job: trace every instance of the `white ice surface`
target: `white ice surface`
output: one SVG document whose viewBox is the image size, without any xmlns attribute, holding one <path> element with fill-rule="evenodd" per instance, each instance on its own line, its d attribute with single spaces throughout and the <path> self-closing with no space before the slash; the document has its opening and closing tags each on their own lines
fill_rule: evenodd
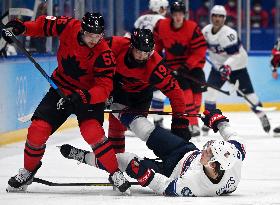
<svg viewBox="0 0 280 205">
<path fill-rule="evenodd" d="M 132 196 L 123 196 L 116 192 L 110 187 L 51 187 L 40 184 L 34 183 L 28 187 L 28 193 L 6 193 L 7 182 L 11 176 L 15 175 L 23 165 L 23 152 L 24 142 L 8 145 L 0 148 L 0 205 L 21 205 L 25 204 L 32 205 L 70 205 L 74 204 L 87 205 L 87 204 L 96 205 L 110 204 L 111 205 L 141 205 L 145 204 L 162 205 L 174 203 L 174 205 L 185 204 L 249 204 L 280 204 L 280 138 L 275 138 L 265 133 L 262 129 L 258 118 L 252 113 L 226 113 L 230 120 L 231 124 L 246 141 L 247 145 L 247 155 L 243 166 L 242 175 L 242 179 L 237 190 L 231 196 L 215 197 L 174 198 L 154 195 L 148 188 L 143 188 L 139 186 L 132 186 Z M 48 180 L 55 182 L 107 182 L 108 175 L 103 171 L 97 169 L 83 164 L 77 165 L 76 161 L 64 159 L 56 146 L 68 143 L 89 150 L 89 146 L 83 141 L 78 128 L 74 128 L 53 135 L 48 141 L 45 155 L 43 159 L 43 164 L 36 176 Z M 126 150 L 130 152 L 134 152 L 139 155 L 153 157 L 153 153 L 146 148 L 144 143 L 136 138 L 126 137 Z M 272 112 L 267 114 L 273 127 L 280 125 L 280 112 Z M 211 138 L 217 138 L 218 134 L 210 133 L 210 137 L 201 137 L 194 142 L 200 147 L 203 143 Z M 170 124 L 170 118 L 165 118 L 165 125 Z M 105 122 L 104 126 L 106 130 L 109 124 Z"/>
</svg>

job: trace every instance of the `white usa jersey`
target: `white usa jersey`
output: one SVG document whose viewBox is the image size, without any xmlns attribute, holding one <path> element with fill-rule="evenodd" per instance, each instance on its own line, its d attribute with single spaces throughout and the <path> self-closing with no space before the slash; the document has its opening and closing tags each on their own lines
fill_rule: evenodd
<svg viewBox="0 0 280 205">
<path fill-rule="evenodd" d="M 146 29 L 150 29 L 153 33 L 154 28 L 156 24 L 160 19 L 164 19 L 165 17 L 159 14 L 146 14 L 141 16 L 135 21 L 134 26 L 135 28 Z"/>
<path fill-rule="evenodd" d="M 203 169 L 203 166 L 200 162 L 201 156 L 202 154 L 200 150 L 197 150 L 186 153 L 184 157 L 177 164 L 169 178 L 163 175 L 156 173 L 153 180 L 148 186 L 150 188 L 159 194 L 163 194 L 169 196 L 182 196 L 186 197 L 195 196 L 213 196 L 226 195 L 231 193 L 236 190 L 241 178 L 241 171 L 242 163 L 244 159 L 246 154 L 245 149 L 243 144 L 238 141 L 240 140 L 234 132 L 227 133 L 227 128 L 218 129 L 223 137 L 226 133 L 228 137 L 225 137 L 229 143 L 233 144 L 237 150 L 237 154 L 238 160 L 231 169 L 225 171 L 222 177 L 218 183 L 214 183 L 208 178 Z"/>
<path fill-rule="evenodd" d="M 220 68 L 223 65 L 229 65 L 233 71 L 241 69 L 247 67 L 248 56 L 239 39 L 236 31 L 233 29 L 225 25 L 215 34 L 212 33 L 213 24 L 209 24 L 203 28 L 202 32 L 207 42 L 208 46 L 209 56 L 211 61 L 215 66 L 216 69 Z"/>
</svg>

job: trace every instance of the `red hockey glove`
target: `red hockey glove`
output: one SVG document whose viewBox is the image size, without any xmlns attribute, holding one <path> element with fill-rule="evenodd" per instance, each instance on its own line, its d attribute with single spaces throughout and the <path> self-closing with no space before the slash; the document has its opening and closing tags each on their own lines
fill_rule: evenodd
<svg viewBox="0 0 280 205">
<path fill-rule="evenodd" d="M 204 123 L 207 127 L 212 128 L 215 133 L 218 131 L 218 127 L 217 127 L 220 122 L 229 122 L 229 120 L 224 116 L 222 114 L 221 110 L 217 109 L 215 109 L 210 111 L 206 110 L 202 113 L 205 115 L 203 118 L 201 118 Z"/>
<path fill-rule="evenodd" d="M 228 65 L 224 65 L 220 67 L 219 70 L 222 80 L 228 80 L 230 76 L 231 72 L 231 67 Z"/>
<path fill-rule="evenodd" d="M 139 161 L 137 158 L 135 158 L 131 160 L 126 169 L 126 173 L 131 177 L 137 180 L 141 186 L 146 187 L 144 186 L 148 186 L 153 179 L 155 174 L 155 172 L 150 168 L 145 165 L 144 160 Z"/>
<path fill-rule="evenodd" d="M 179 136 L 180 137 L 188 142 L 191 138 L 191 134 L 188 127 L 189 123 L 189 120 L 184 116 L 173 116 L 172 119 L 171 128 L 171 132 L 175 135 Z"/>
<path fill-rule="evenodd" d="M 16 34 L 16 36 L 21 34 L 25 32 L 26 27 L 24 26 L 23 22 L 18 19 L 14 19 L 16 20 L 9 21 L 5 26 L 5 28 L 12 28 L 12 31 L 15 36 Z M 10 43 L 14 42 L 12 40 L 4 30 L 2 30 L 2 33 L 1 33 L 4 40 L 5 40 L 9 43 Z"/>
<path fill-rule="evenodd" d="M 271 64 L 273 68 L 276 68 L 280 66 L 280 51 L 278 51 L 278 50 L 274 48 L 273 50 L 272 48 L 272 55 Z"/>
</svg>

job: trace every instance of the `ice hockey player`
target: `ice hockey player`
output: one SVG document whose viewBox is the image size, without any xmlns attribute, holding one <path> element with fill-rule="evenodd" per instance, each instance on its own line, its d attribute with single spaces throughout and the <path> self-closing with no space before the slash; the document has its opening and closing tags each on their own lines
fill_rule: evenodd
<svg viewBox="0 0 280 205">
<path fill-rule="evenodd" d="M 113 87 L 113 77 L 116 67 L 114 55 L 104 39 L 104 20 L 101 14 L 87 12 L 81 21 L 70 17 L 40 16 L 34 21 L 22 22 L 18 20 L 13 20 L 7 23 L 6 28 L 11 28 L 15 35 L 35 36 L 58 36 L 60 41 L 57 57 L 58 66 L 52 74 L 52 79 L 59 87 L 64 94 L 68 96 L 69 100 L 63 100 L 53 88 L 49 90 L 38 106 L 32 118 L 32 122 L 28 130 L 27 138 L 24 151 L 24 168 L 19 170 L 18 174 L 9 179 L 7 191 L 25 191 L 28 185 L 31 184 L 34 176 L 42 164 L 41 160 L 44 154 L 46 146 L 46 142 L 51 134 L 57 130 L 72 113 L 76 115 L 79 123 L 80 131 L 84 139 L 92 148 L 102 167 L 110 173 L 109 179 L 121 192 L 125 192 L 130 186 L 129 182 L 124 178 L 123 173 L 119 170 L 115 153 L 110 141 L 106 137 L 102 127 L 104 119 L 104 105 Z M 3 31 L 2 35 L 8 42 L 12 42 L 8 35 Z"/>
<path fill-rule="evenodd" d="M 150 12 L 146 14 L 142 15 L 138 18 L 137 19 L 134 24 L 134 28 L 140 28 L 149 29 L 153 32 L 155 25 L 160 19 L 164 19 L 167 13 L 167 9 L 169 5 L 169 2 L 166 0 L 150 0 L 149 2 L 149 6 Z"/>
<path fill-rule="evenodd" d="M 154 42 L 153 33 L 148 29 L 138 29 L 133 30 L 130 39 L 125 37 L 116 36 L 106 39 L 116 58 L 116 72 L 114 78 L 114 88 L 112 93 L 113 101 L 110 107 L 111 110 L 123 110 L 123 112 L 117 113 L 111 113 L 109 116 L 109 126 L 108 137 L 112 143 L 116 153 L 125 152 L 125 138 L 124 133 L 127 127 L 138 137 L 145 142 L 151 133 L 159 127 L 151 123 L 147 118 L 148 111 L 152 100 L 153 92 L 155 88 L 161 91 L 169 98 L 173 113 L 171 128 L 172 132 L 187 141 L 191 138 L 188 128 L 188 119 L 181 114 L 186 113 L 185 103 L 182 90 L 179 86 L 177 81 L 172 75 L 170 70 L 165 67 L 162 57 L 154 50 Z"/>
<path fill-rule="evenodd" d="M 211 69 L 207 82 L 208 83 L 217 87 L 221 88 L 228 79 L 231 83 L 235 83 L 238 80 L 240 84 L 239 88 L 248 98 L 251 101 L 257 106 L 263 106 L 255 93 L 246 67 L 247 65 L 248 56 L 239 39 L 236 31 L 226 25 L 225 26 L 226 14 L 227 16 L 224 6 L 219 5 L 215 5 L 210 12 L 211 24 L 210 24 L 203 28 L 202 32 L 207 42 L 210 60 L 214 65 Z M 205 97 L 205 109 L 212 110 L 216 108 L 216 99 L 217 91 L 209 87 Z M 254 113 L 256 113 L 261 122 L 263 128 L 265 132 L 270 132 L 270 124 L 268 119 L 265 113 L 261 111 L 251 108 Z M 205 125 L 202 129 L 206 136 L 209 130 Z"/>
<path fill-rule="evenodd" d="M 120 169 L 126 172 L 130 176 L 138 181 L 141 186 L 148 187 L 158 194 L 162 194 L 166 196 L 182 196 L 186 197 L 195 196 L 211 196 L 228 195 L 236 190 L 241 178 L 241 173 L 242 163 L 246 154 L 244 146 L 236 132 L 230 126 L 226 117 L 222 115 L 220 110 L 204 111 L 205 116 L 202 120 L 206 126 L 213 129 L 215 132 L 219 131 L 224 140 L 212 140 L 207 142 L 201 151 L 194 144 L 185 142 L 180 138 L 169 133 L 162 128 L 152 135 L 151 135 L 146 144 L 163 161 L 161 162 L 145 158 L 143 159 L 132 153 L 125 153 L 117 154 Z M 84 163 L 95 166 L 97 161 L 93 153 L 79 149 L 67 144 L 61 146 L 61 152 L 65 158 L 79 160 Z"/>
<path fill-rule="evenodd" d="M 192 77 L 203 83 L 205 82 L 205 76 L 203 70 L 205 62 L 205 56 L 207 48 L 206 42 L 197 23 L 185 19 L 186 11 L 186 5 L 181 1 L 175 1 L 170 7 L 171 18 L 159 20 L 154 29 L 154 34 L 156 45 L 156 49 L 160 54 L 164 48 L 165 50 L 165 57 L 166 63 L 177 75 L 175 76 L 178 81 L 180 86 L 184 92 L 184 96 L 186 104 L 186 112 L 193 114 L 197 114 L 200 109 L 202 98 L 202 93 L 206 88 L 192 81 L 185 77 L 188 76 Z M 190 124 L 189 128 L 193 136 L 200 136 L 200 131 L 197 118 L 192 117 L 189 118 Z"/>
<path fill-rule="evenodd" d="M 273 49 L 272 50 L 271 69 L 272 67 L 272 76 L 274 79 L 278 79 L 278 74 L 277 70 L 280 65 L 280 40 L 276 40 L 278 41 L 276 42 Z M 279 137 L 280 135 L 280 126 L 279 126 L 275 128 L 274 127 L 273 133 L 275 137 Z"/>
<path fill-rule="evenodd" d="M 141 16 L 135 21 L 134 26 L 136 28 L 142 28 L 149 29 L 153 31 L 156 24 L 160 19 L 164 19 L 167 14 L 167 10 L 170 3 L 166 0 L 150 0 L 149 3 L 149 8 L 151 12 L 147 14 L 145 14 Z M 164 102 L 166 98 L 166 97 L 163 93 L 158 90 L 157 90 L 153 92 L 153 99 L 151 105 L 151 110 L 158 111 L 162 111 L 164 106 Z M 154 123 L 155 125 L 163 127 L 163 119 L 162 115 L 153 115 L 154 117 Z"/>
</svg>

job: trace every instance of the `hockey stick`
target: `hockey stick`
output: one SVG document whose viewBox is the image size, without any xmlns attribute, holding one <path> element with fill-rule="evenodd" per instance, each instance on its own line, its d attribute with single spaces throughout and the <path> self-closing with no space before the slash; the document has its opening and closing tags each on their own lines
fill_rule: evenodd
<svg viewBox="0 0 280 205">
<path fill-rule="evenodd" d="M 277 107 L 263 107 L 255 105 L 239 88 L 237 88 L 236 91 L 239 95 L 245 99 L 245 102 L 246 100 L 248 104 L 249 103 L 253 109 L 260 111 L 273 111 L 277 109 Z M 206 61 L 214 68 L 217 70 L 218 70 L 212 62 L 206 57 Z M 228 78 L 227 81 L 232 87 L 233 85 L 229 80 Z"/>
<path fill-rule="evenodd" d="M 0 23 L 0 29 L 4 31 L 8 37 L 9 36 L 12 40 L 13 42 L 24 54 L 34 65 L 37 69 L 50 84 L 52 88 L 54 88 L 56 91 L 63 99 L 68 100 L 68 99 L 62 92 L 58 87 L 53 81 L 51 78 L 44 70 L 35 60 L 32 56 L 24 47 L 20 41 L 16 38 L 12 32 L 7 29 L 5 29 L 5 25 L 1 22 Z"/>
<path fill-rule="evenodd" d="M 113 184 L 104 182 L 105 183 L 100 182 L 102 183 L 57 183 L 49 181 L 39 178 L 35 178 L 37 177 L 33 178 L 33 182 L 39 183 L 42 184 L 49 186 L 113 186 Z M 137 182 L 130 182 L 131 185 L 141 185 Z"/>
<path fill-rule="evenodd" d="M 239 87 L 239 83 L 237 80 L 234 86 L 233 88 L 232 86 L 232 90 L 228 91 L 223 90 L 206 82 L 202 82 L 191 76 L 185 73 L 181 73 L 179 74 L 183 76 L 183 77 L 188 79 L 204 87 L 209 87 L 218 91 L 226 95 L 230 95 L 229 96 L 233 93 L 237 91 L 235 90 Z M 184 67 L 186 67 L 185 63 L 167 63 L 166 61 L 166 64 L 167 66 L 172 65 L 180 65 Z M 175 70 L 174 72 L 176 72 Z"/>
<path fill-rule="evenodd" d="M 171 115 L 175 114 L 173 112 L 157 111 L 133 111 L 117 110 L 104 110 L 104 113 L 123 113 L 127 112 L 129 113 L 133 113 L 138 114 L 136 113 L 143 114 L 149 114 L 166 115 Z M 30 114 L 23 116 L 19 117 L 18 120 L 19 121 L 23 123 L 30 121 L 33 115 L 33 113 L 30 113 Z M 182 113 L 184 114 L 179 114 L 189 117 L 197 117 L 201 118 L 202 117 L 201 114 L 196 114 Z"/>
</svg>

